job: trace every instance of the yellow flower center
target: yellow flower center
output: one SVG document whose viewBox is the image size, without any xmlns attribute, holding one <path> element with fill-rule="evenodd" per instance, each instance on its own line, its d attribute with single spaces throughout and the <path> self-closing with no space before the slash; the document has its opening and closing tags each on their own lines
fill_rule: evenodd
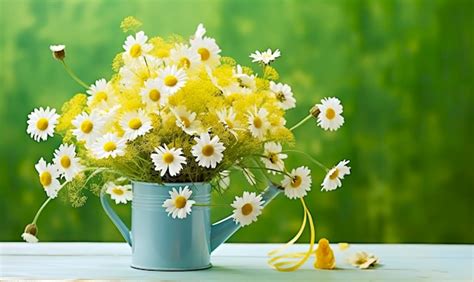
<svg viewBox="0 0 474 282">
<path fill-rule="evenodd" d="M 190 120 L 187 117 L 183 116 L 178 117 L 180 118 L 181 122 L 184 126 L 186 128 L 188 128 L 191 124 Z"/>
<path fill-rule="evenodd" d="M 274 153 L 270 153 L 268 157 L 268 158 L 272 164 L 276 164 L 279 160 L 279 159 L 278 155 Z"/>
<path fill-rule="evenodd" d="M 165 77 L 164 82 L 166 86 L 171 87 L 175 86 L 176 85 L 178 81 L 176 77 L 173 75 L 169 75 Z"/>
<path fill-rule="evenodd" d="M 124 193 L 125 192 L 121 189 L 117 187 L 114 187 L 112 190 L 112 192 L 116 195 L 123 195 Z"/>
<path fill-rule="evenodd" d="M 152 89 L 149 93 L 149 98 L 154 102 L 156 102 L 160 100 L 161 95 L 159 91 L 155 89 Z"/>
<path fill-rule="evenodd" d="M 202 154 L 207 157 L 209 157 L 213 155 L 214 151 L 214 147 L 212 145 L 208 144 L 204 146 L 203 146 L 202 150 Z"/>
<path fill-rule="evenodd" d="M 60 162 L 61 166 L 67 169 L 68 168 L 71 166 L 71 160 L 68 155 L 67 157 L 66 155 L 61 157 Z"/>
<path fill-rule="evenodd" d="M 138 118 L 134 118 L 130 120 L 128 124 L 131 129 L 136 130 L 140 128 L 141 128 L 142 125 L 142 121 Z"/>
<path fill-rule="evenodd" d="M 276 99 L 281 102 L 287 101 L 286 100 L 286 98 L 283 92 L 278 92 L 276 95 Z"/>
<path fill-rule="evenodd" d="M 174 157 L 172 153 L 168 152 L 164 153 L 162 157 L 163 161 L 167 164 L 171 164 L 174 160 Z"/>
<path fill-rule="evenodd" d="M 335 180 L 338 176 L 339 174 L 339 170 L 336 168 L 329 176 L 329 177 L 331 180 Z"/>
<path fill-rule="evenodd" d="M 208 60 L 210 56 L 210 53 L 208 49 L 206 48 L 200 48 L 196 51 L 200 54 L 201 58 L 201 60 L 204 61 Z"/>
<path fill-rule="evenodd" d="M 114 142 L 110 141 L 108 142 L 106 142 L 103 146 L 103 148 L 105 152 L 110 152 L 116 150 L 117 146 Z"/>
<path fill-rule="evenodd" d="M 175 207 L 179 209 L 184 208 L 186 204 L 187 201 L 185 197 L 183 196 L 178 196 L 177 198 L 176 196 L 175 203 Z"/>
<path fill-rule="evenodd" d="M 46 172 L 41 173 L 40 178 L 40 183 L 45 187 L 49 186 L 52 182 L 52 176 L 49 172 L 45 171 Z"/>
<path fill-rule="evenodd" d="M 326 114 L 325 114 L 327 119 L 331 119 L 330 120 L 334 118 L 336 114 L 334 110 L 335 109 L 329 108 L 326 110 Z"/>
<path fill-rule="evenodd" d="M 48 120 L 45 118 L 40 118 L 37 122 L 37 124 L 36 125 L 39 130 L 43 131 L 47 129 L 49 124 Z"/>
<path fill-rule="evenodd" d="M 86 120 L 82 122 L 81 127 L 81 131 L 87 134 L 91 132 L 93 128 L 93 124 L 90 120 Z"/>
<path fill-rule="evenodd" d="M 189 68 L 191 63 L 189 59 L 186 57 L 184 57 L 180 59 L 178 66 L 181 67 L 185 68 Z"/>
<path fill-rule="evenodd" d="M 253 206 L 249 203 L 247 203 L 243 205 L 241 209 L 242 214 L 245 216 L 249 215 L 253 210 Z"/>
<path fill-rule="evenodd" d="M 301 185 L 302 181 L 302 177 L 298 175 L 294 176 L 292 180 L 291 185 L 293 188 L 297 188 Z"/>
<path fill-rule="evenodd" d="M 169 50 L 164 48 L 159 48 L 161 49 L 156 50 L 156 56 L 159 58 L 164 58 L 169 57 L 170 53 L 169 55 Z"/>
<path fill-rule="evenodd" d="M 256 116 L 255 118 L 254 116 L 253 124 L 255 128 L 260 129 L 262 127 L 263 123 L 260 117 Z"/>
<path fill-rule="evenodd" d="M 108 100 L 108 96 L 106 92 L 102 91 L 95 93 L 95 101 L 97 102 L 106 101 Z"/>
<path fill-rule="evenodd" d="M 130 56 L 133 56 L 131 57 L 136 58 L 140 56 L 142 52 L 141 46 L 138 44 L 134 44 L 130 49 Z"/>
</svg>

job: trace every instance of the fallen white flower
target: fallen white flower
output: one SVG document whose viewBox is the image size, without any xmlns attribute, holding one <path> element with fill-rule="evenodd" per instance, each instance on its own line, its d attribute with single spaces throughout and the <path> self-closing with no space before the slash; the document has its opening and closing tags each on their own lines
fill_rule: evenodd
<svg viewBox="0 0 474 282">
<path fill-rule="evenodd" d="M 361 269 L 366 269 L 377 264 L 378 264 L 379 259 L 374 254 L 370 254 L 363 251 L 359 252 L 357 252 L 348 258 L 349 263 L 350 263 L 354 266 L 358 267 Z"/>
</svg>

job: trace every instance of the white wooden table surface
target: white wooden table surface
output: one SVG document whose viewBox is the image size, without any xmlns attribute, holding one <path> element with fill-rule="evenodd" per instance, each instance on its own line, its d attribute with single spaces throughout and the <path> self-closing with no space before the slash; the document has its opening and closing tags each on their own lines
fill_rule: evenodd
<svg viewBox="0 0 474 282">
<path fill-rule="evenodd" d="M 266 255 L 269 250 L 282 245 L 268 244 L 223 244 L 212 255 L 213 268 L 207 270 L 183 272 L 158 272 L 137 270 L 129 267 L 131 251 L 125 243 L 40 243 L 36 244 L 18 243 L 0 243 L 0 279 L 114 279 L 133 280 L 142 279 L 165 280 L 215 280 L 228 281 L 241 280 L 324 281 L 328 280 L 343 281 L 378 281 L 382 280 L 401 281 L 427 280 L 432 281 L 473 281 L 473 271 L 474 265 L 473 254 L 474 250 L 473 245 L 406 245 L 388 244 L 373 245 L 352 244 L 348 251 L 341 252 L 336 245 L 332 246 L 336 256 L 337 270 L 317 270 L 313 268 L 314 256 L 299 271 L 288 273 L 279 272 L 268 268 Z M 347 255 L 360 250 L 372 252 L 380 258 L 382 265 L 376 269 L 362 270 L 357 269 L 345 262 Z M 295 250 L 303 249 L 304 245 L 296 245 Z"/>
</svg>

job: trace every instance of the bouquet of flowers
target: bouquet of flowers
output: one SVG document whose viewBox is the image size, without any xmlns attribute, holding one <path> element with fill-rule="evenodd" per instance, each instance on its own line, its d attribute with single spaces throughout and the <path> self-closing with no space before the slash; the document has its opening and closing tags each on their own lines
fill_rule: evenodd
<svg viewBox="0 0 474 282">
<path fill-rule="evenodd" d="M 132 200 L 130 181 L 157 183 L 184 182 L 209 182 L 216 191 L 223 193 L 229 186 L 231 172 L 242 173 L 252 188 L 261 180 L 269 180 L 280 185 L 288 199 L 300 199 L 309 217 L 311 226 L 312 221 L 303 199 L 312 188 L 311 170 L 305 166 L 290 169 L 285 166 L 286 153 L 300 153 L 322 168 L 326 174 L 321 184 L 322 190 L 331 191 L 341 186 L 341 179 L 351 171 L 345 160 L 330 169 L 303 152 L 282 149 L 294 145 L 294 130 L 310 119 L 314 119 L 323 130 L 337 130 L 344 122 L 342 105 L 337 98 L 325 98 L 309 110 L 309 114 L 293 127 L 286 127 L 285 112 L 296 107 L 296 100 L 290 86 L 279 81 L 279 75 L 272 64 L 281 54 L 279 50 L 257 51 L 249 56 L 259 67 L 257 71 L 239 64 L 232 57 L 224 57 L 215 39 L 207 36 L 205 27 L 201 23 L 189 40 L 178 36 L 149 38 L 143 31 L 137 31 L 141 24 L 136 19 L 129 17 L 122 22 L 123 31 L 132 31 L 123 44 L 123 50 L 114 58 L 112 66 L 115 73 L 109 80 L 102 78 L 89 85 L 80 80 L 67 64 L 65 46 L 57 45 L 50 47 L 54 57 L 63 65 L 72 78 L 85 88 L 85 93 L 77 94 L 64 104 L 60 112 L 48 107 L 35 109 L 28 117 L 27 133 L 36 141 L 44 141 L 55 135 L 60 135 L 64 143 L 55 151 L 51 163 L 41 158 L 35 166 L 39 176 L 39 181 L 47 195 L 47 199 L 23 234 L 24 239 L 31 242 L 37 241 L 37 219 L 44 207 L 59 194 L 64 193 L 75 207 L 82 205 L 86 199 L 82 189 L 88 189 L 97 194 L 104 188 L 117 204 Z M 258 189 L 252 192 L 245 192 L 232 203 L 236 223 L 245 226 L 255 221 L 260 213 L 262 204 Z M 192 213 L 193 201 L 189 199 L 190 190 L 180 188 L 162 207 L 177 221 Z"/>
</svg>

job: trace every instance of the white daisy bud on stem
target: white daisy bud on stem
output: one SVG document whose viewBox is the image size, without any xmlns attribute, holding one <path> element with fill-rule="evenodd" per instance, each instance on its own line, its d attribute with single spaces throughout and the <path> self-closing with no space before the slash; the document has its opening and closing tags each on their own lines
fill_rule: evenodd
<svg viewBox="0 0 474 282">
<path fill-rule="evenodd" d="M 66 64 L 65 60 L 64 60 L 66 55 L 65 50 L 66 46 L 64 45 L 50 45 L 50 49 L 54 58 L 62 62 L 63 65 L 68 74 L 79 84 L 87 89 L 88 85 L 86 84 L 79 78 L 75 74 Z"/>
<path fill-rule="evenodd" d="M 317 107 L 316 105 L 312 107 L 309 112 L 310 112 L 310 113 L 313 117 L 318 118 L 319 113 L 320 115 L 320 111 L 319 107 Z"/>
<path fill-rule="evenodd" d="M 23 234 L 21 235 L 24 240 L 29 243 L 36 243 L 39 241 L 36 235 L 38 231 L 36 224 L 31 223 L 26 226 Z"/>
<path fill-rule="evenodd" d="M 51 44 L 50 49 L 52 52 L 54 58 L 58 60 L 63 60 L 65 57 L 65 45 L 52 45 Z"/>
</svg>

